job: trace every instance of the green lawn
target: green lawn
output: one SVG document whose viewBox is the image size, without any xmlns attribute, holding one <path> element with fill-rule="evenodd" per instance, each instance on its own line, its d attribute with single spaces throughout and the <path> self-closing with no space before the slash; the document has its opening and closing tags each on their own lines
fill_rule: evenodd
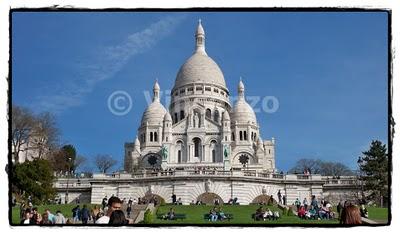
<svg viewBox="0 0 400 233">
<path fill-rule="evenodd" d="M 259 206 L 257 205 L 249 205 L 227 206 L 223 206 L 223 209 L 226 214 L 233 214 L 233 219 L 229 221 L 226 220 L 224 221 L 211 222 L 203 219 L 204 214 L 208 213 L 212 206 L 207 206 L 203 205 L 197 206 L 198 205 L 186 206 L 183 205 L 179 206 L 166 205 L 164 206 L 160 206 L 154 216 L 153 220 L 153 224 L 211 224 L 209 225 L 218 224 L 338 224 L 338 221 L 334 220 L 304 220 L 300 219 L 296 216 L 282 216 L 282 212 L 280 209 L 281 217 L 279 220 L 254 221 L 251 217 L 256 210 Z M 164 214 L 168 212 L 171 207 L 175 209 L 175 213 L 180 214 L 186 214 L 186 219 L 182 220 L 168 220 L 156 219 L 156 214 Z M 267 206 L 267 207 L 274 211 L 274 210 L 278 210 L 277 207 Z"/>
<path fill-rule="evenodd" d="M 369 216 L 369 219 L 376 221 L 381 223 L 389 221 L 388 220 L 388 208 L 371 207 L 367 207 L 368 212 Z"/>
<path fill-rule="evenodd" d="M 48 208 L 54 215 L 58 209 L 59 210 L 60 210 L 65 217 L 68 218 L 72 217 L 72 209 L 77 205 L 75 204 L 63 204 L 59 205 L 55 204 L 56 205 L 45 205 L 37 206 L 38 210 L 38 211 L 40 214 L 44 213 L 45 209 L 47 209 Z M 20 214 L 19 205 L 16 205 L 18 206 L 12 208 L 12 223 L 14 224 L 18 224 L 20 223 L 19 212 Z M 95 205 L 91 204 L 87 204 L 88 208 L 90 208 Z M 81 209 L 83 207 L 84 203 L 80 203 L 82 204 L 79 204 Z"/>
</svg>

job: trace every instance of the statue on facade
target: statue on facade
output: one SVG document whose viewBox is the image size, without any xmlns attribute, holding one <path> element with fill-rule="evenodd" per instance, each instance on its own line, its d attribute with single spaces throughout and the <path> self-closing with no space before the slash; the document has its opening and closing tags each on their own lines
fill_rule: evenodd
<svg viewBox="0 0 400 233">
<path fill-rule="evenodd" d="M 193 118 L 194 126 L 192 127 L 196 127 L 194 128 L 199 127 L 200 127 L 200 120 L 198 114 L 199 113 L 195 113 Z"/>
<path fill-rule="evenodd" d="M 229 150 L 227 145 L 225 145 L 224 148 L 224 157 L 227 158 L 228 158 L 229 154 Z"/>
<path fill-rule="evenodd" d="M 161 153 L 164 160 L 166 160 L 168 157 L 168 150 L 166 146 L 164 145 L 161 150 Z"/>
</svg>

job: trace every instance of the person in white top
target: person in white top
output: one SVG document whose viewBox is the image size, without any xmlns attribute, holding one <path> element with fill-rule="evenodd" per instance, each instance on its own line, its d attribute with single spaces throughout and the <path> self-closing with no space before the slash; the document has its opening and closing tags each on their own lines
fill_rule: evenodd
<svg viewBox="0 0 400 233">
<path fill-rule="evenodd" d="M 116 210 L 121 210 L 122 202 L 118 197 L 112 196 L 108 201 L 107 208 L 108 206 L 107 210 L 106 215 L 103 216 L 99 218 L 96 222 L 96 224 L 108 224 L 110 219 L 111 214 Z"/>
</svg>

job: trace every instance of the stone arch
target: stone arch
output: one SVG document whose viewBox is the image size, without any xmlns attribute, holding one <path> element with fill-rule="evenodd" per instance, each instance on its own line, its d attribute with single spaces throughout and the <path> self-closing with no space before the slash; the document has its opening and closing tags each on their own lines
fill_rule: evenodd
<svg viewBox="0 0 400 233">
<path fill-rule="evenodd" d="M 219 203 L 222 204 L 224 203 L 223 200 L 218 194 L 210 192 L 205 192 L 207 193 L 203 193 L 197 197 L 197 201 L 201 201 L 204 204 L 210 205 L 214 205 L 215 200 L 218 199 Z"/>
<path fill-rule="evenodd" d="M 263 194 L 261 195 L 260 195 L 254 198 L 251 203 L 254 204 L 262 204 L 273 205 L 277 204 L 276 200 L 272 197 L 272 199 L 270 195 Z"/>
<path fill-rule="evenodd" d="M 146 193 L 145 196 L 141 197 L 141 200 L 145 202 L 146 203 L 153 203 L 157 202 L 157 206 L 158 205 L 162 203 L 165 203 L 165 199 L 161 196 L 157 194 L 150 193 Z"/>
</svg>

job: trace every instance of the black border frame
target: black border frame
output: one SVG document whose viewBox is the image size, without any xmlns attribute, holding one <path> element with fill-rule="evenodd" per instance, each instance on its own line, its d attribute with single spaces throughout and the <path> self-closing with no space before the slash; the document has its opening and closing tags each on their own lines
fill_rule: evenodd
<svg viewBox="0 0 400 233">
<path fill-rule="evenodd" d="M 383 8 L 368 8 L 336 7 L 264 7 L 257 8 L 251 7 L 235 7 L 231 8 L 225 7 L 218 7 L 214 8 L 210 7 L 176 8 L 103 8 L 99 9 L 81 8 L 68 8 L 68 6 L 62 6 L 54 5 L 49 7 L 31 8 L 14 8 L 9 10 L 9 57 L 8 92 L 8 157 L 8 163 L 6 166 L 6 171 L 8 175 L 8 218 L 10 226 L 35 227 L 45 226 L 47 225 L 34 225 L 12 224 L 12 195 L 11 174 L 9 170 L 9 164 L 12 164 L 11 156 L 12 148 L 12 131 L 11 126 L 12 104 L 12 17 L 13 13 L 22 12 L 51 12 L 55 13 L 62 12 L 80 13 L 85 12 L 89 13 L 94 12 L 137 12 L 141 13 L 146 12 L 186 12 L 190 13 L 197 12 L 300 12 L 304 13 L 317 12 L 376 12 L 378 13 L 387 12 L 388 44 L 387 52 L 388 62 L 388 148 L 388 158 L 389 162 L 388 179 L 388 189 L 389 193 L 388 204 L 388 221 L 386 224 L 362 225 L 371 227 L 384 226 L 389 226 L 392 220 L 391 205 L 391 201 L 392 193 L 391 189 L 392 183 L 392 172 L 393 168 L 392 159 L 392 148 L 393 142 L 395 121 L 392 115 L 393 70 L 392 37 L 392 10 Z M 200 227 L 294 227 L 316 227 L 325 228 L 329 227 L 342 228 L 354 227 L 355 226 L 332 224 L 309 224 L 304 224 L 218 224 L 214 225 L 204 224 L 146 224 L 124 225 L 124 227 L 191 227 L 195 226 Z M 117 227 L 117 226 L 101 224 L 75 225 L 67 225 L 56 224 L 48 226 L 57 227 L 61 226 L 66 227 Z"/>
</svg>

